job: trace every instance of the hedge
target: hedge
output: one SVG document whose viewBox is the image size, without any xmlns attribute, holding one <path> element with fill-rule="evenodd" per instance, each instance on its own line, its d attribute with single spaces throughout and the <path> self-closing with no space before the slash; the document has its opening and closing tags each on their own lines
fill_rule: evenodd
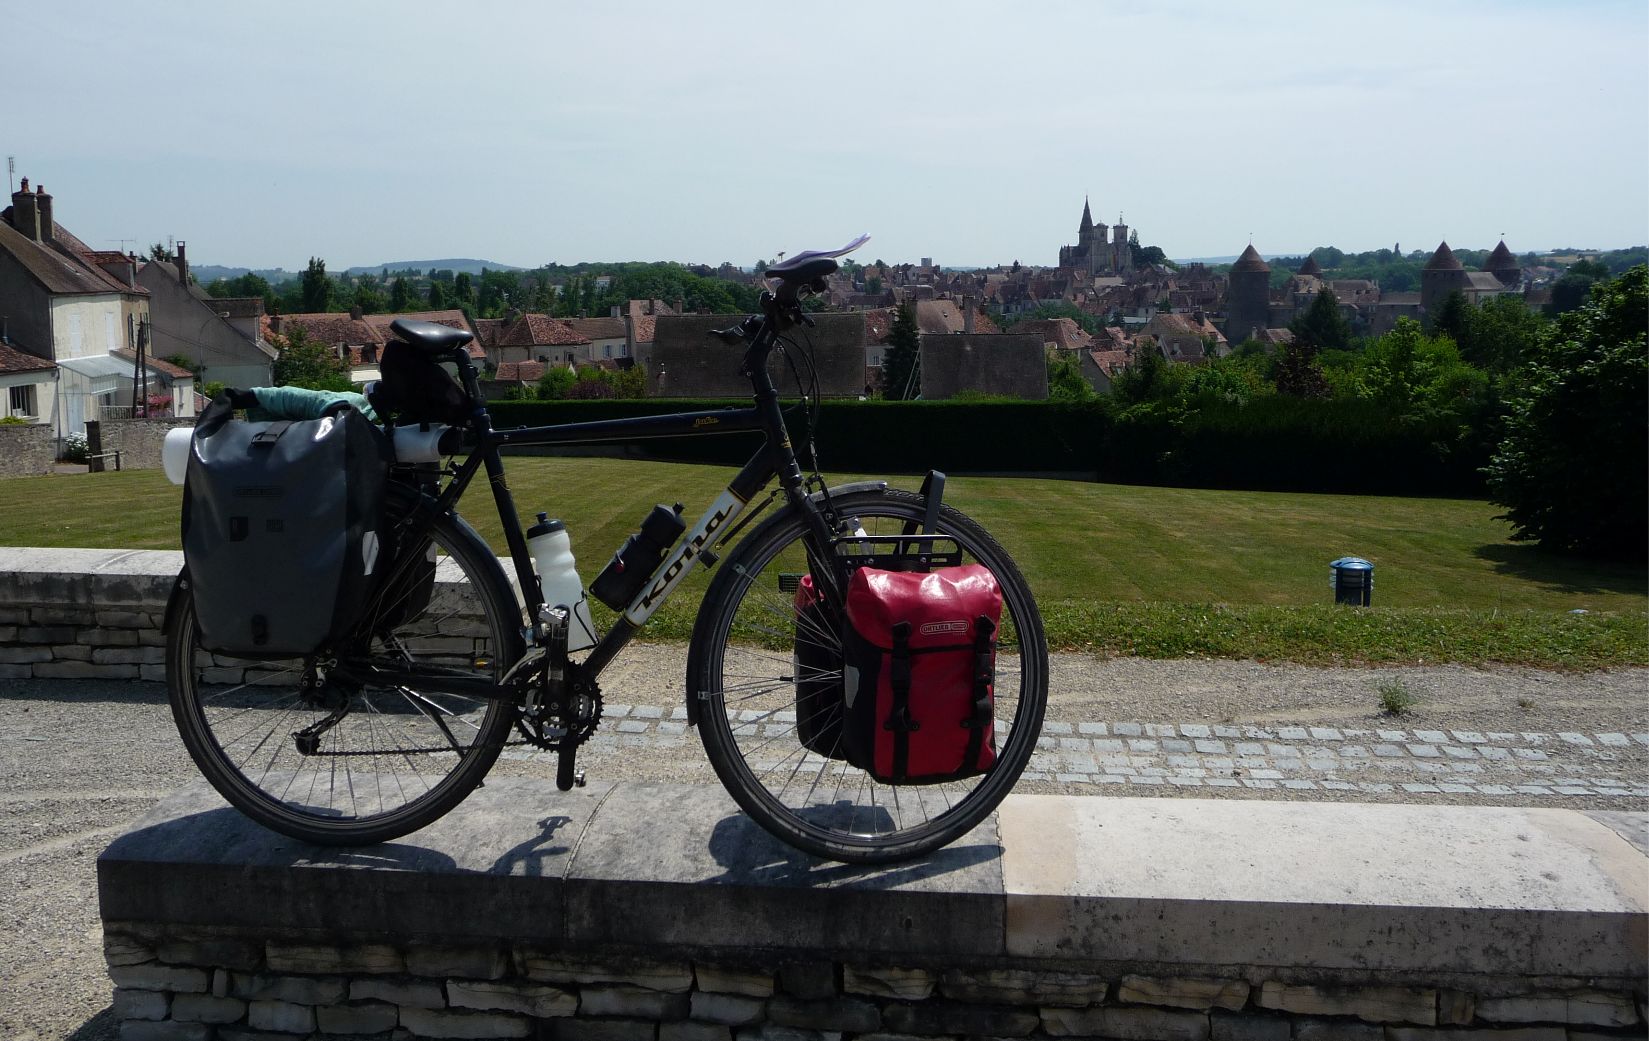
<svg viewBox="0 0 1649 1041">
<path fill-rule="evenodd" d="M 1369 400 L 1306 400 L 1276 396 L 1185 411 L 1155 403 L 1118 412 L 1110 402 L 930 402 L 826 401 L 821 404 L 816 442 L 821 466 L 834 471 L 907 473 L 936 468 L 949 472 L 1075 472 L 1114 482 L 1236 489 L 1473 496 L 1482 494 L 1481 467 L 1488 461 L 1484 443 L 1456 416 L 1420 420 L 1392 418 Z M 726 400 L 610 400 L 498 402 L 490 406 L 496 427 L 551 424 L 735 407 Z M 637 442 L 633 452 L 650 458 L 724 464 L 741 464 L 756 450 L 757 434 Z M 806 456 L 805 416 L 798 407 L 786 412 L 793 441 Z"/>
</svg>

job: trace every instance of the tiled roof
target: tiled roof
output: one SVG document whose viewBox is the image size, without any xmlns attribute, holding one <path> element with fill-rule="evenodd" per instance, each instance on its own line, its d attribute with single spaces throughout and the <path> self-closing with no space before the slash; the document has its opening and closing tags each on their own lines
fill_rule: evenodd
<svg viewBox="0 0 1649 1041">
<path fill-rule="evenodd" d="M 1515 258 L 1510 252 L 1503 240 L 1501 240 L 1486 260 L 1484 268 L 1489 271 L 1517 270 L 1520 266 Z"/>
<path fill-rule="evenodd" d="M 1293 342 L 1294 334 L 1289 328 L 1261 328 L 1253 331 L 1251 337 L 1262 344 L 1288 344 Z"/>
<path fill-rule="evenodd" d="M 99 268 L 84 262 L 78 262 L 64 251 L 36 242 L 16 230 L 10 223 L 11 211 L 8 207 L 0 221 L 0 250 L 14 257 L 32 277 L 53 294 L 100 294 L 116 292 L 146 294 L 146 291 L 133 290 L 121 283 L 115 283 Z"/>
<path fill-rule="evenodd" d="M 654 341 L 656 334 L 656 315 L 640 315 L 632 317 L 633 333 L 636 343 L 650 343 Z"/>
<path fill-rule="evenodd" d="M 1049 319 L 1027 319 L 1013 325 L 1010 330 L 1016 334 L 1031 334 L 1039 336 L 1045 344 L 1050 343 L 1062 351 L 1089 347 L 1094 340 L 1073 319 L 1061 317 Z"/>
<path fill-rule="evenodd" d="M 499 333 L 506 323 L 503 319 L 481 318 L 473 320 L 478 342 L 484 347 L 492 347 L 497 346 Z"/>
<path fill-rule="evenodd" d="M 348 312 L 340 313 L 304 313 L 264 317 L 263 324 L 265 338 L 288 335 L 294 328 L 301 328 L 308 339 L 337 347 L 363 345 L 381 345 L 385 339 L 372 325 L 363 319 L 354 319 Z"/>
<path fill-rule="evenodd" d="M 192 371 L 163 360 L 152 357 L 146 357 L 145 363 L 147 368 L 173 378 L 186 378 L 193 379 L 195 375 Z M 135 352 L 127 349 L 121 349 L 109 352 L 113 356 L 127 362 L 135 365 L 137 356 Z"/>
<path fill-rule="evenodd" d="M 627 338 L 627 332 L 624 320 L 620 318 L 605 317 L 607 318 L 573 318 L 565 319 L 567 326 L 574 332 L 591 340 L 622 338 Z"/>
<path fill-rule="evenodd" d="M 1468 283 L 1473 290 L 1500 292 L 1505 289 L 1505 284 L 1501 282 L 1497 275 L 1488 271 L 1476 271 L 1467 273 Z"/>
<path fill-rule="evenodd" d="M 505 381 L 535 382 L 541 378 L 548 369 L 548 365 L 540 361 L 525 361 L 523 362 L 506 362 L 499 365 L 495 376 L 496 380 Z"/>
<path fill-rule="evenodd" d="M 1423 270 L 1461 270 L 1463 266 L 1452 252 L 1445 240 L 1439 246 L 1425 266 Z"/>
<path fill-rule="evenodd" d="M 1131 359 L 1131 352 L 1124 350 L 1091 350 L 1089 355 L 1102 372 L 1111 377 L 1128 366 Z"/>
<path fill-rule="evenodd" d="M 1322 270 L 1313 255 L 1307 257 L 1305 263 L 1298 269 L 1297 274 L 1301 275 L 1322 276 Z"/>
<path fill-rule="evenodd" d="M 1250 243 L 1232 267 L 1231 271 L 1270 271 L 1269 266 Z"/>
<path fill-rule="evenodd" d="M 931 300 L 923 299 L 916 302 L 916 318 L 919 331 L 925 334 L 943 334 L 960 333 L 964 331 L 964 317 L 961 306 L 955 300 Z M 973 329 L 974 333 L 996 333 L 1001 332 L 985 314 L 975 312 Z"/>
<path fill-rule="evenodd" d="M 475 331 L 462 311 L 457 309 L 435 311 L 365 315 L 362 320 L 375 329 L 381 342 L 388 342 L 395 338 L 390 326 L 397 319 L 430 322 L 469 332 L 474 336 Z M 476 337 L 468 345 L 468 352 L 472 358 L 484 358 L 484 349 Z"/>
<path fill-rule="evenodd" d="M 24 352 L 6 344 L 0 344 L 0 373 L 20 373 L 36 371 L 48 371 L 56 368 L 53 362 Z"/>
<path fill-rule="evenodd" d="M 556 319 L 544 314 L 524 314 L 500 330 L 497 342 L 499 346 L 531 347 L 540 346 L 571 346 L 591 343 L 589 339 L 573 331 L 564 319 Z"/>
<path fill-rule="evenodd" d="M 866 331 L 866 341 L 868 345 L 881 345 L 886 343 L 886 339 L 891 330 L 894 319 L 894 308 L 878 308 L 864 312 Z"/>
</svg>

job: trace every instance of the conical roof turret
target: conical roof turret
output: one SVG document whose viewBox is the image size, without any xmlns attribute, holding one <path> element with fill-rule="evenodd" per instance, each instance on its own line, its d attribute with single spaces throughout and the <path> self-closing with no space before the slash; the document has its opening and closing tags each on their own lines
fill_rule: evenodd
<svg viewBox="0 0 1649 1041">
<path fill-rule="evenodd" d="M 1518 269 L 1520 266 L 1503 241 L 1501 240 L 1485 261 L 1485 270 L 1492 272 L 1504 270 Z"/>
<path fill-rule="evenodd" d="M 1250 243 L 1232 267 L 1231 271 L 1259 271 L 1270 272 L 1270 267 Z"/>
<path fill-rule="evenodd" d="M 1080 225 L 1080 231 L 1085 232 L 1090 232 L 1093 228 L 1093 222 L 1089 206 L 1088 199 L 1085 197 L 1083 212 Z"/>
<path fill-rule="evenodd" d="M 1463 270 L 1463 266 L 1455 256 L 1445 240 L 1439 246 L 1425 266 L 1423 270 Z"/>
<path fill-rule="evenodd" d="M 1309 255 L 1306 261 L 1298 270 L 1297 274 L 1310 276 L 1321 277 L 1323 271 L 1313 255 Z"/>
</svg>

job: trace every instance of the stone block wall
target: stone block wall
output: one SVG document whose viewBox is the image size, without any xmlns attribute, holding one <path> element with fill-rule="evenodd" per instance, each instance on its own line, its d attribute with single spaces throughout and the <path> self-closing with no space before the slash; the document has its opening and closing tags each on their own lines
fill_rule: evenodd
<svg viewBox="0 0 1649 1041">
<path fill-rule="evenodd" d="M 175 577 L 183 564 L 181 552 L 0 548 L 0 679 L 37 678 L 82 678 L 164 680 L 164 611 Z"/>
<path fill-rule="evenodd" d="M 1583 985 L 1554 989 L 1507 977 L 1483 980 L 1477 988 L 1332 982 L 1299 970 L 1249 969 L 1215 977 L 1084 971 L 1033 964 L 891 964 L 849 957 L 798 957 L 796 952 L 748 952 L 741 958 L 688 950 L 648 956 L 549 949 L 503 942 L 422 944 L 388 942 L 341 944 L 296 936 L 263 937 L 224 929 L 181 930 L 112 921 L 105 924 L 105 949 L 122 1039 L 235 1039 L 305 1037 L 600 1039 L 604 1041 L 897 1041 L 920 1038 L 1082 1038 L 1265 1041 L 1356 1039 L 1360 1041 L 1575 1041 L 1644 1036 L 1641 995 Z"/>
<path fill-rule="evenodd" d="M 123 469 L 156 469 L 162 466 L 162 446 L 168 431 L 180 427 L 193 428 L 196 422 L 192 419 L 167 418 L 105 419 L 100 421 L 102 452 L 117 451 L 122 452 L 121 463 Z"/>
<path fill-rule="evenodd" d="M 30 476 L 53 473 L 57 447 L 54 428 L 41 424 L 2 424 L 0 428 L 0 477 Z"/>
</svg>

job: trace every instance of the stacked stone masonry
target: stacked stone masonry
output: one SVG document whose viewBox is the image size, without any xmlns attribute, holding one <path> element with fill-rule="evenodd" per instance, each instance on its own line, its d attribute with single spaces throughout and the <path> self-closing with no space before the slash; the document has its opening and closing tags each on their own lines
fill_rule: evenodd
<svg viewBox="0 0 1649 1041">
<path fill-rule="evenodd" d="M 0 424 L 0 477 L 34 476 L 52 473 L 56 461 L 57 449 L 56 431 L 52 426 L 36 424 Z"/>
<path fill-rule="evenodd" d="M 1474 987 L 1312 982 L 1254 970 L 1207 977 L 1088 972 L 1017 965 L 884 965 L 845 960 L 794 961 L 794 953 L 747 952 L 745 962 L 697 960 L 690 951 L 668 958 L 551 950 L 516 944 L 407 945 L 260 939 L 226 930 L 110 922 L 104 944 L 124 1041 L 274 1041 L 299 1037 L 592 1039 L 604 1041 L 893 1041 L 903 1038 L 1108 1038 L 1129 1041 L 1262 1041 L 1364 1039 L 1371 1041 L 1577 1041 L 1644 1036 L 1644 994 L 1574 982 L 1560 989 L 1510 977 L 1483 978 Z"/>
</svg>

